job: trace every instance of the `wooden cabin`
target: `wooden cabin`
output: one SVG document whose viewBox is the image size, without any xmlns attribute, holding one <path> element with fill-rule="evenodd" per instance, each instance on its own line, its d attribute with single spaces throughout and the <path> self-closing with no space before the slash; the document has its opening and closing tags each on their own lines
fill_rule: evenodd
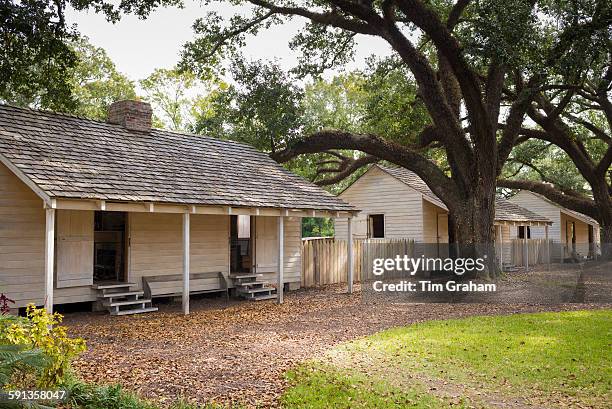
<svg viewBox="0 0 612 409">
<path fill-rule="evenodd" d="M 361 213 L 353 218 L 353 234 L 356 239 L 375 238 L 387 238 L 391 239 L 404 238 L 412 239 L 417 243 L 422 243 L 432 248 L 443 247 L 449 242 L 448 227 L 448 210 L 445 204 L 437 197 L 420 177 L 407 169 L 373 165 L 360 177 L 337 196 L 341 199 L 360 209 Z M 501 251 L 503 262 L 510 263 L 511 251 L 510 241 L 514 238 L 525 238 L 524 233 L 535 226 L 544 230 L 551 224 L 551 220 L 507 200 L 496 198 L 495 219 L 497 244 L 503 246 Z M 335 230 L 337 237 L 346 237 L 347 222 L 339 218 L 335 223 Z"/>
<path fill-rule="evenodd" d="M 552 221 L 548 237 L 556 244 L 558 254 L 555 256 L 566 258 L 571 257 L 580 259 L 593 256 L 597 254 L 600 241 L 600 227 L 597 221 L 583 214 L 565 208 L 536 193 L 522 190 L 508 200 L 514 203 L 546 217 Z M 530 237 L 535 238 L 543 238 L 546 232 L 539 227 L 530 228 Z"/>
<path fill-rule="evenodd" d="M 108 123 L 65 115 L 0 105 L 0 291 L 17 302 L 13 307 L 22 307 L 32 302 L 52 310 L 54 304 L 97 301 L 116 314 L 153 311 L 152 300 L 144 297 L 145 286 L 149 296 L 182 296 L 185 313 L 189 311 L 189 293 L 238 289 L 243 296 L 253 299 L 276 298 L 282 301 L 283 288 L 299 288 L 301 278 L 301 218 L 306 216 L 351 217 L 355 212 L 354 207 L 288 171 L 264 154 L 247 145 L 204 136 L 176 133 L 151 128 L 151 109 L 148 104 L 136 101 L 121 101 L 110 106 Z"/>
</svg>

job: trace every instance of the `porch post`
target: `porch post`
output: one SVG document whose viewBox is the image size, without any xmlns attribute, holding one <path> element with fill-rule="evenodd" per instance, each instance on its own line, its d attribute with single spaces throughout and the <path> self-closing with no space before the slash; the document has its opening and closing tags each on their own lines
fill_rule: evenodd
<svg viewBox="0 0 612 409">
<path fill-rule="evenodd" d="M 53 311 L 54 270 L 54 262 L 55 218 L 55 209 L 51 208 L 46 208 L 46 223 L 45 246 L 45 282 L 44 305 L 47 313 L 51 314 Z"/>
<path fill-rule="evenodd" d="M 528 242 L 527 227 L 526 225 L 524 229 L 525 233 L 524 243 L 525 253 L 525 265 L 526 271 L 529 267 L 529 253 Z"/>
<path fill-rule="evenodd" d="M 277 303 L 282 305 L 283 301 L 284 277 L 284 218 L 281 214 L 278 219 L 278 264 L 277 287 Z"/>
<path fill-rule="evenodd" d="M 347 270 L 348 278 L 347 276 L 348 282 L 348 293 L 351 294 L 353 293 L 354 269 L 354 259 L 353 261 L 354 255 L 353 243 L 352 222 L 352 217 L 348 217 L 347 222 L 347 229 L 348 235 L 347 240 L 347 244 L 348 272 Z"/>
<path fill-rule="evenodd" d="M 550 270 L 551 257 L 550 250 L 549 234 L 548 227 L 549 227 L 547 223 L 545 226 L 545 237 L 547 249 L 547 260 L 548 270 Z"/>
<path fill-rule="evenodd" d="M 189 314 L 190 281 L 190 213 L 184 213 L 183 218 L 183 284 L 182 303 L 183 311 L 185 315 Z"/>
<path fill-rule="evenodd" d="M 502 243 L 503 237 L 503 227 L 500 223 L 500 225 L 498 225 L 499 229 L 499 263 L 500 271 L 503 271 L 503 241 Z"/>
</svg>

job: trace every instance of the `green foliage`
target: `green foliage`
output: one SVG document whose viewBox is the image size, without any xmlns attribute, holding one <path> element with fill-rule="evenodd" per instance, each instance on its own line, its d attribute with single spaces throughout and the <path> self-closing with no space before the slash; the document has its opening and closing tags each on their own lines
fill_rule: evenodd
<svg viewBox="0 0 612 409">
<path fill-rule="evenodd" d="M 101 386 L 93 384 L 87 384 L 80 381 L 72 381 L 66 385 L 69 395 L 69 400 L 67 406 L 70 409 L 160 409 L 161 406 L 150 401 L 141 398 L 129 391 L 127 391 L 120 385 L 109 385 Z M 180 400 L 168 406 L 168 404 L 163 407 L 170 409 L 218 409 L 222 407 L 213 404 L 201 405 L 197 405 Z"/>
<path fill-rule="evenodd" d="M 89 45 L 86 40 L 80 38 L 76 26 L 67 24 L 64 14 L 67 6 L 80 10 L 90 9 L 103 14 L 111 21 L 117 21 L 123 13 L 132 13 L 144 18 L 155 8 L 162 6 L 180 6 L 183 0 L 126 0 L 119 3 L 102 0 L 4 0 L 0 2 L 0 101 L 22 106 L 29 106 L 76 114 L 98 119 L 102 118 L 109 100 L 135 96 L 134 89 L 130 81 L 116 71 L 113 64 L 102 50 Z"/>
<path fill-rule="evenodd" d="M 126 391 L 119 385 L 100 386 L 79 382 L 75 382 L 68 385 L 69 397 L 69 405 L 74 408 L 91 409 L 155 409 L 156 406 L 139 398 L 132 393 Z"/>
<path fill-rule="evenodd" d="M 352 61 L 355 55 L 355 34 L 337 28 L 309 22 L 304 29 L 299 31 L 289 43 L 291 50 L 300 50 L 298 65 L 292 71 L 302 77 L 309 75 L 317 78 L 327 70 L 342 66 Z"/>
<path fill-rule="evenodd" d="M 0 344 L 0 388 L 4 389 L 8 385 L 16 378 L 26 379 L 28 374 L 43 371 L 48 363 L 48 359 L 40 349 L 31 349 L 25 345 Z M 0 316 L 0 321 L 7 319 Z"/>
<path fill-rule="evenodd" d="M 329 218 L 313 217 L 306 217 L 302 219 L 302 238 L 313 237 L 334 237 L 334 224 L 333 219 Z"/>
<path fill-rule="evenodd" d="M 21 105 L 33 104 L 37 106 L 59 110 L 72 110 L 76 105 L 71 93 L 69 70 L 77 65 L 77 57 L 67 42 L 76 38 L 77 34 L 73 28 L 66 26 L 63 20 L 64 1 L 30 0 L 19 1 L 13 0 L 0 1 L 0 101 Z"/>
<path fill-rule="evenodd" d="M 503 171 L 503 176 L 510 178 L 525 180 L 544 181 L 553 184 L 561 190 L 570 190 L 586 196 L 590 195 L 590 189 L 587 183 L 567 154 L 555 146 L 540 140 L 530 140 L 512 149 L 512 154 Z"/>
<path fill-rule="evenodd" d="M 540 60 L 543 56 L 532 54 L 536 50 L 541 49 L 543 32 L 542 27 L 538 27 L 537 13 L 530 1 L 516 0 L 501 2 L 493 0 L 482 0 L 474 2 L 466 12 L 469 23 L 459 25 L 459 35 L 465 44 L 467 55 L 478 64 L 493 60 L 514 67 L 522 67 L 526 64 L 532 63 L 534 59 Z"/>
<path fill-rule="evenodd" d="M 144 99 L 152 105 L 154 116 L 154 126 L 177 131 L 187 131 L 193 129 L 197 118 L 209 116 L 209 101 L 216 93 L 216 88 L 225 86 L 212 80 L 202 81 L 189 71 L 181 71 L 175 69 L 157 69 L 148 77 L 139 82 L 145 94 Z M 203 90 L 212 95 L 202 96 Z"/>
<path fill-rule="evenodd" d="M 52 387 L 60 385 L 64 382 L 72 360 L 86 349 L 85 340 L 78 338 L 70 338 L 67 334 L 67 329 L 61 325 L 62 317 L 59 313 L 49 314 L 43 309 L 39 309 L 32 305 L 28 305 L 26 318 L 7 319 L 3 317 L 0 323 L 0 345 L 14 345 L 34 351 L 38 350 L 43 353 L 47 361 L 42 370 L 35 372 L 33 380 L 24 377 L 25 382 L 34 381 L 35 385 L 19 385 L 23 387 Z"/>
<path fill-rule="evenodd" d="M 71 46 L 78 58 L 78 64 L 69 71 L 71 91 L 76 104 L 75 108 L 68 112 L 91 119 L 106 120 L 109 104 L 120 100 L 137 98 L 133 82 L 124 75 L 118 72 L 115 65 L 104 49 L 90 44 L 86 38 L 81 38 L 72 42 Z"/>
<path fill-rule="evenodd" d="M 264 152 L 274 152 L 285 147 L 299 136 L 301 125 L 301 105 L 302 91 L 293 84 L 293 80 L 278 65 L 259 62 L 249 63 L 237 58 L 232 69 L 233 78 L 236 84 L 220 89 L 209 97 L 209 109 L 200 115 L 194 128 L 196 132 L 241 142 L 251 145 Z"/>
</svg>

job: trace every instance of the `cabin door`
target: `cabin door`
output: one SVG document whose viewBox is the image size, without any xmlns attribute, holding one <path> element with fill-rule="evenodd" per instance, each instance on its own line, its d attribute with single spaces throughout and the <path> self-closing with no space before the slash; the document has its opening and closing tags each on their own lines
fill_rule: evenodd
<svg viewBox="0 0 612 409">
<path fill-rule="evenodd" d="M 231 215 L 230 263 L 231 273 L 244 273 L 248 274 L 252 272 L 253 260 L 253 228 L 252 217 L 247 215 Z"/>
<path fill-rule="evenodd" d="M 256 235 L 255 246 L 255 265 L 256 273 L 268 273 L 277 272 L 278 268 L 278 217 L 262 216 L 257 216 L 256 220 L 255 237 Z"/>
<path fill-rule="evenodd" d="M 127 263 L 128 245 L 127 222 L 128 218 L 127 213 L 121 212 L 116 212 L 96 211 L 94 218 L 94 282 L 109 281 L 123 282 L 127 281 Z"/>
</svg>

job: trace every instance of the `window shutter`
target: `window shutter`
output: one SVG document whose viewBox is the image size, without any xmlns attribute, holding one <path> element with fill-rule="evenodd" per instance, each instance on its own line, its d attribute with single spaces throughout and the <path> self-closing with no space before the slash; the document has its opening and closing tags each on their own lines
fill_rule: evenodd
<svg viewBox="0 0 612 409">
<path fill-rule="evenodd" d="M 57 288 L 61 288 L 93 285 L 93 278 L 94 228 L 94 211 L 60 210 L 57 214 L 57 260 L 56 264 Z"/>
</svg>

